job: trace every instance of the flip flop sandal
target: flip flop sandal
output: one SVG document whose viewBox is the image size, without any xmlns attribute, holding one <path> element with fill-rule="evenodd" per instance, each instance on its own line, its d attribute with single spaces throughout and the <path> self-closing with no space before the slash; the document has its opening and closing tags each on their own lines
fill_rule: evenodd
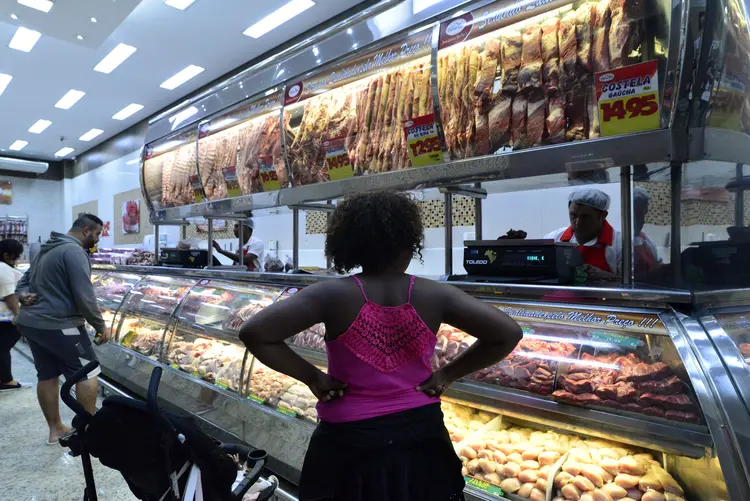
<svg viewBox="0 0 750 501">
<path fill-rule="evenodd" d="M 3 391 L 9 391 L 16 390 L 20 389 L 24 387 L 21 383 L 16 383 L 15 385 L 5 384 L 0 384 L 0 392 Z"/>
</svg>

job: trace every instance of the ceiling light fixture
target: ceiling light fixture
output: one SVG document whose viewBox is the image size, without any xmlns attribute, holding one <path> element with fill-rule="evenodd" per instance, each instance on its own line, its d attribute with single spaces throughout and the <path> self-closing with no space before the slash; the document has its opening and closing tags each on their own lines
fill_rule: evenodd
<svg viewBox="0 0 750 501">
<path fill-rule="evenodd" d="M 51 121 L 42 119 L 40 119 L 30 127 L 27 131 L 36 134 L 40 134 L 49 127 L 52 123 Z"/>
<path fill-rule="evenodd" d="M 313 55 L 317 57 L 319 54 L 319 49 L 317 47 L 313 47 L 312 49 Z"/>
<path fill-rule="evenodd" d="M 144 108 L 144 106 L 136 103 L 132 103 L 127 106 L 112 116 L 113 119 L 118 120 L 124 120 L 136 113 Z"/>
<path fill-rule="evenodd" d="M 5 74 L 0 73 L 0 94 L 1 96 L 13 78 L 11 75 Z"/>
<path fill-rule="evenodd" d="M 79 101 L 85 94 L 85 92 L 79 90 L 71 89 L 55 104 L 55 107 L 61 109 L 69 109 Z"/>
<path fill-rule="evenodd" d="M 76 151 L 72 148 L 68 147 L 64 147 L 59 150 L 55 153 L 55 157 L 62 157 L 66 156 L 74 151 Z"/>
<path fill-rule="evenodd" d="M 17 0 L 17 3 L 24 6 L 29 7 L 42 12 L 48 13 L 54 4 L 49 0 Z"/>
<path fill-rule="evenodd" d="M 204 71 L 204 68 L 194 65 L 190 65 L 165 81 L 159 87 L 169 90 L 173 90 Z"/>
<path fill-rule="evenodd" d="M 19 151 L 23 149 L 24 147 L 28 145 L 27 141 L 20 140 L 16 140 L 9 148 L 10 150 L 15 151 Z"/>
<path fill-rule="evenodd" d="M 90 20 L 91 23 L 97 23 L 97 19 L 95 17 L 91 17 Z"/>
<path fill-rule="evenodd" d="M 10 15 L 11 19 L 16 20 L 18 20 L 18 16 L 16 14 L 12 14 Z"/>
<path fill-rule="evenodd" d="M 111 73 L 115 69 L 120 65 L 134 53 L 138 50 L 134 47 L 130 46 L 126 44 L 120 43 L 94 67 L 95 71 L 107 74 Z"/>
<path fill-rule="evenodd" d="M 25 52 L 30 52 L 41 36 L 39 32 L 22 27 L 19 27 L 13 37 L 9 45 L 10 48 Z"/>
<path fill-rule="evenodd" d="M 175 8 L 179 10 L 184 10 L 192 4 L 196 0 L 165 0 L 165 4 L 171 7 Z"/>
<path fill-rule="evenodd" d="M 87 132 L 81 136 L 80 135 L 79 140 L 84 141 L 90 141 L 92 140 L 103 133 L 103 130 L 93 128 Z"/>
<path fill-rule="evenodd" d="M 349 28 L 346 30 L 347 34 L 352 35 L 353 31 L 351 28 Z"/>
<path fill-rule="evenodd" d="M 79 40 L 83 40 L 85 38 L 81 35 L 79 34 L 75 36 L 77 37 L 76 38 Z"/>
<path fill-rule="evenodd" d="M 257 39 L 281 25 L 315 5 L 312 0 L 292 0 L 287 3 L 248 28 L 243 34 Z"/>
</svg>

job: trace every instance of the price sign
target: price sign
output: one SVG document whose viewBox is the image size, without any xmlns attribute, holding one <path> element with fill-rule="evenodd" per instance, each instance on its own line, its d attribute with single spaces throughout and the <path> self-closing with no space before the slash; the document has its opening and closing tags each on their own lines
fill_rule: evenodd
<svg viewBox="0 0 750 501">
<path fill-rule="evenodd" d="M 437 164 L 443 162 L 443 157 L 442 150 L 437 131 L 433 113 L 404 122 L 404 128 L 407 141 L 408 153 L 414 167 L 419 167 Z"/>
<path fill-rule="evenodd" d="M 283 414 L 291 417 L 295 417 L 297 416 L 296 412 L 284 406 L 279 406 L 275 409 L 279 412 Z"/>
<path fill-rule="evenodd" d="M 227 193 L 229 197 L 236 197 L 241 195 L 241 191 L 237 175 L 235 166 L 227 166 L 222 169 L 223 177 L 225 181 L 227 188 Z"/>
<path fill-rule="evenodd" d="M 276 191 L 280 190 L 280 183 L 274 165 L 273 156 L 259 156 L 256 160 L 260 173 L 260 177 L 264 192 L 272 191 Z"/>
<path fill-rule="evenodd" d="M 465 476 L 465 480 L 466 484 L 470 486 L 494 497 L 503 498 L 504 494 L 501 488 L 493 484 L 471 477 Z"/>
<path fill-rule="evenodd" d="M 349 157 L 345 142 L 345 137 L 339 137 L 333 139 L 324 141 L 323 145 L 326 155 L 326 163 L 328 168 L 329 178 L 333 181 L 350 178 L 354 176 L 354 171 L 349 159 Z"/>
<path fill-rule="evenodd" d="M 660 124 L 657 60 L 646 62 L 596 74 L 595 80 L 600 120 L 601 136 L 612 136 L 640 132 L 659 128 Z"/>
<path fill-rule="evenodd" d="M 261 398 L 255 395 L 251 394 L 246 397 L 247 399 L 255 402 L 261 404 L 261 405 L 265 403 L 265 401 Z"/>
<path fill-rule="evenodd" d="M 190 181 L 195 203 L 200 203 L 204 200 L 202 183 L 200 177 L 197 175 L 192 175 L 189 179 Z"/>
<path fill-rule="evenodd" d="M 644 345 L 644 341 L 640 338 L 625 336 L 619 334 L 608 332 L 597 331 L 591 333 L 591 340 L 596 341 L 610 343 L 629 348 L 634 349 Z"/>
</svg>

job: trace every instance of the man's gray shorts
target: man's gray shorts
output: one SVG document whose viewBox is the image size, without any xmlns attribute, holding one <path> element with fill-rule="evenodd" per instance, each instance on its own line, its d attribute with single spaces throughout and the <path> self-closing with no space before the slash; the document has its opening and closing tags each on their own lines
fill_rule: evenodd
<svg viewBox="0 0 750 501">
<path fill-rule="evenodd" d="M 59 330 L 49 330 L 39 329 L 18 325 L 20 331 L 27 340 L 31 349 L 39 381 L 54 379 L 62 375 L 67 379 L 89 362 L 97 359 L 93 350 L 92 344 L 83 326 Z M 88 374 L 87 378 L 94 378 L 102 371 L 98 368 Z"/>
</svg>

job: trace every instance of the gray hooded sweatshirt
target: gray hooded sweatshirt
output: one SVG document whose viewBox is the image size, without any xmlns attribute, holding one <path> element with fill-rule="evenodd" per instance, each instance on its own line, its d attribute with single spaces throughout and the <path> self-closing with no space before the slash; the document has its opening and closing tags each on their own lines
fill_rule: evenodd
<svg viewBox="0 0 750 501">
<path fill-rule="evenodd" d="M 86 321 L 100 333 L 105 332 L 106 326 L 99 309 L 93 286 L 90 279 L 91 271 L 90 259 L 79 240 L 68 235 L 52 232 L 49 240 L 41 246 L 40 250 L 33 260 L 29 269 L 17 284 L 16 293 L 34 293 L 38 295 L 38 300 L 33 306 L 22 306 L 17 319 L 17 325 L 47 330 L 57 330 L 82 326 Z"/>
</svg>

